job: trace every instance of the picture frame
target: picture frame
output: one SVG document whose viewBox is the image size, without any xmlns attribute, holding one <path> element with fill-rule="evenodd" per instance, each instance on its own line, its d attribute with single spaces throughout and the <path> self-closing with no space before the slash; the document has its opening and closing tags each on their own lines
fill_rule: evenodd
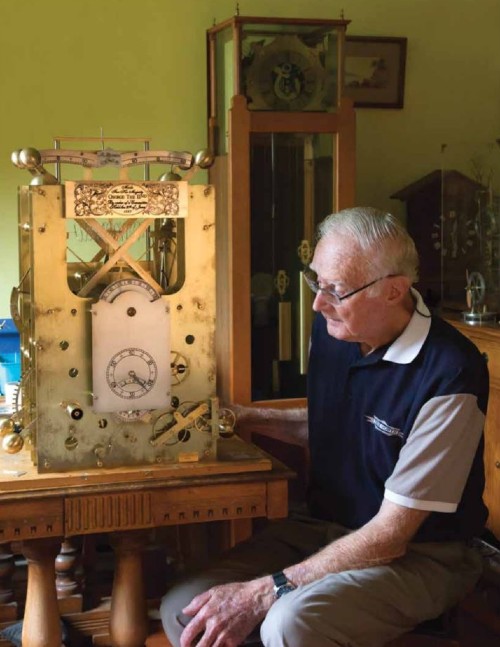
<svg viewBox="0 0 500 647">
<path fill-rule="evenodd" d="M 407 41 L 406 37 L 360 36 L 346 36 L 344 79 L 344 95 L 353 99 L 355 108 L 361 107 L 402 109 L 404 104 L 404 94 Z"/>
</svg>

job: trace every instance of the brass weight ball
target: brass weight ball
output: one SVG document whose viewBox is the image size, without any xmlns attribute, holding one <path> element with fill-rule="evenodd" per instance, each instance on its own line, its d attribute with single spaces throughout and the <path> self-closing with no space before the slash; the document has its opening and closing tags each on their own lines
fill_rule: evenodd
<svg viewBox="0 0 500 647">
<path fill-rule="evenodd" d="M 15 454 L 19 452 L 23 448 L 24 444 L 23 438 L 20 434 L 16 433 L 12 433 L 3 437 L 2 442 L 2 448 L 6 453 L 11 454 Z"/>
<path fill-rule="evenodd" d="M 11 417 L 3 418 L 0 417 L 0 438 L 2 438 L 9 434 L 15 433 L 14 432 L 14 422 Z"/>
</svg>

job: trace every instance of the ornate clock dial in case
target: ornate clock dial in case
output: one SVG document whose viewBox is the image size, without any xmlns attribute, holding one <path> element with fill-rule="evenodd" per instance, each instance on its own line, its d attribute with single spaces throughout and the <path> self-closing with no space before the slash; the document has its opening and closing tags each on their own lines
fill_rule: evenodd
<svg viewBox="0 0 500 647">
<path fill-rule="evenodd" d="M 249 109 L 294 111 L 323 109 L 325 71 L 320 61 L 318 53 L 305 45 L 296 35 L 277 36 L 269 45 L 254 45 L 254 58 L 248 68 L 246 78 L 246 93 L 250 101 Z"/>
</svg>

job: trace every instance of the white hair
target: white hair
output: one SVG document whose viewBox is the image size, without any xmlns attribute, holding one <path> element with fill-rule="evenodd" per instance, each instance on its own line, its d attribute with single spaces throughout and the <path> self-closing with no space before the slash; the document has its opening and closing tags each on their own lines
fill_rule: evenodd
<svg viewBox="0 0 500 647">
<path fill-rule="evenodd" d="M 393 274 L 407 276 L 413 284 L 418 281 L 419 258 L 414 242 L 406 230 L 396 217 L 391 214 L 369 207 L 358 207 L 343 210 L 328 216 L 319 224 L 317 231 L 317 240 L 334 235 L 349 237 L 359 249 L 361 256 L 359 260 L 367 269 L 374 268 L 382 275 Z"/>
</svg>

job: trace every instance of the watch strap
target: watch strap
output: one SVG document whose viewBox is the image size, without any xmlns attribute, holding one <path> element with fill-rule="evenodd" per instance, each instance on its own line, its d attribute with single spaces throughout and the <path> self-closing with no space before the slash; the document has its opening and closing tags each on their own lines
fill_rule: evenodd
<svg viewBox="0 0 500 647">
<path fill-rule="evenodd" d="M 284 573 L 281 571 L 273 574 L 272 576 L 274 584 L 274 592 L 276 599 L 278 599 L 287 594 L 295 590 L 296 586 L 289 581 Z"/>
<path fill-rule="evenodd" d="M 288 583 L 289 583 L 286 576 L 282 571 L 279 572 L 275 573 L 272 576 L 274 583 L 275 590 L 284 585 Z"/>
</svg>

